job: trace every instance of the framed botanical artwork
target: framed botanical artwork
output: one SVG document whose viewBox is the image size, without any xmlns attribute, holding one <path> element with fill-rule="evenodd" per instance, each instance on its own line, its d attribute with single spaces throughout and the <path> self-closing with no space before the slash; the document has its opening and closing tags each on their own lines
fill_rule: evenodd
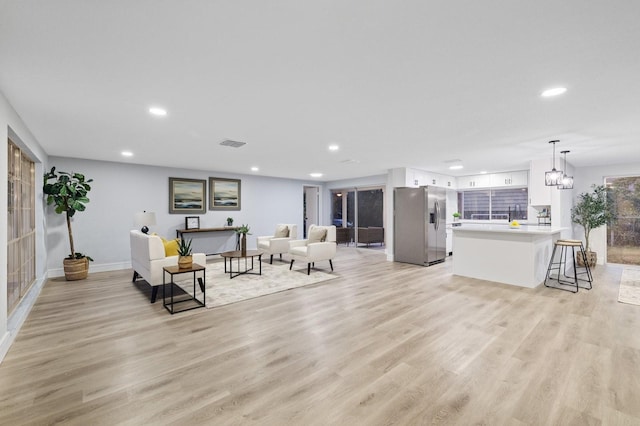
<svg viewBox="0 0 640 426">
<path fill-rule="evenodd" d="M 241 210 L 241 179 L 230 179 L 209 177 L 209 210 Z"/>
<path fill-rule="evenodd" d="M 206 211 L 206 180 L 179 178 L 175 178 L 169 177 L 169 214 L 204 214 Z"/>
</svg>

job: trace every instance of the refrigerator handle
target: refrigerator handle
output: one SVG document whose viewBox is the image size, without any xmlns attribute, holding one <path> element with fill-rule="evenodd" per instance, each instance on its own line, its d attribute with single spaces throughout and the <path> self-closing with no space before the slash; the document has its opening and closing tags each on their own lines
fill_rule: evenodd
<svg viewBox="0 0 640 426">
<path fill-rule="evenodd" d="M 436 199 L 435 204 L 435 222 L 434 220 L 435 225 L 434 227 L 436 230 L 439 229 L 440 212 L 439 203 Z"/>
</svg>

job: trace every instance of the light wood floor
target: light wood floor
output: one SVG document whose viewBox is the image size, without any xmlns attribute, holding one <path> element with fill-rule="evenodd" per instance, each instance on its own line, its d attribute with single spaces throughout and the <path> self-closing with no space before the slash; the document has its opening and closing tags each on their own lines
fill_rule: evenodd
<svg viewBox="0 0 640 426">
<path fill-rule="evenodd" d="M 427 268 L 385 261 L 382 251 L 341 247 L 334 263 L 339 279 L 217 308 L 197 310 L 170 316 L 159 303 L 149 304 L 149 286 L 131 284 L 131 271 L 97 273 L 81 283 L 50 279 L 0 368 L 0 424 L 155 425 L 169 424 L 264 425 L 374 425 L 382 424 L 591 425 L 640 424 L 640 307 L 617 303 L 620 266 L 596 267 L 594 289 L 573 294 L 540 286 L 533 290 L 452 276 L 451 261 Z"/>
</svg>

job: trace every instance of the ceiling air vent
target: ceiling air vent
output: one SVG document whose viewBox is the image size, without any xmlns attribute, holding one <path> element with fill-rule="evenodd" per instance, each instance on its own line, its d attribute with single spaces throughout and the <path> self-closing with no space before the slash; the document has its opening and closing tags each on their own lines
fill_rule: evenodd
<svg viewBox="0 0 640 426">
<path fill-rule="evenodd" d="M 238 148 L 243 146 L 247 144 L 244 142 L 237 141 L 226 139 L 220 143 L 220 145 L 225 146 L 233 147 L 234 148 Z"/>
</svg>

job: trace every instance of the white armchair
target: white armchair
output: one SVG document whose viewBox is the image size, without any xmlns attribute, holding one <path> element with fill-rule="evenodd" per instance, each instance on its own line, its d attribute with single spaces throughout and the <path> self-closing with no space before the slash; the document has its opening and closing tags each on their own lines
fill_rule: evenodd
<svg viewBox="0 0 640 426">
<path fill-rule="evenodd" d="M 297 233 L 297 224 L 277 224 L 275 234 L 271 236 L 261 236 L 257 237 L 257 249 L 264 251 L 264 253 L 270 255 L 270 264 L 272 264 L 274 254 L 279 254 L 282 260 L 282 253 L 287 253 L 289 249 L 289 242 L 298 238 Z"/>
<path fill-rule="evenodd" d="M 290 265 L 290 271 L 295 260 L 299 260 L 307 263 L 307 274 L 310 274 L 311 267 L 315 267 L 315 262 L 324 260 L 328 260 L 332 271 L 333 271 L 332 259 L 336 256 L 336 226 L 323 226 L 311 225 L 309 229 L 308 239 L 302 240 L 296 240 L 289 242 L 289 253 L 292 257 Z"/>
<path fill-rule="evenodd" d="M 145 234 L 138 230 L 130 230 L 131 261 L 132 267 L 134 272 L 132 282 L 135 282 L 138 277 L 142 278 L 148 282 L 152 287 L 151 303 L 156 302 L 158 287 L 163 284 L 163 267 L 177 265 L 178 261 L 178 256 L 165 256 L 165 249 L 162 240 L 159 236 Z M 193 262 L 206 267 L 206 255 L 203 253 L 193 253 Z M 204 271 L 196 273 L 202 275 Z"/>
</svg>

